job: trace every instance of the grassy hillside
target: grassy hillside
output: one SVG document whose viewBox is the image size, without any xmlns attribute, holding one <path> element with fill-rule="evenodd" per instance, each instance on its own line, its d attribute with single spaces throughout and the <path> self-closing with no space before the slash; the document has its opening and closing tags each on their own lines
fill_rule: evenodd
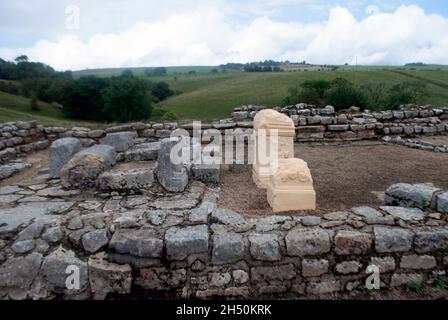
<svg viewBox="0 0 448 320">
<path fill-rule="evenodd" d="M 73 76 L 76 78 L 83 76 L 96 75 L 94 76 L 104 77 L 117 76 L 121 74 L 125 70 L 132 70 L 133 74 L 137 76 L 143 76 L 145 71 L 149 69 L 155 69 L 150 67 L 138 67 L 136 68 L 116 68 L 94 69 L 89 69 L 77 71 L 73 71 Z M 210 73 L 214 69 L 222 70 L 218 67 L 214 66 L 179 66 L 177 67 L 166 67 L 168 76 L 169 75 L 181 73 L 187 73 L 193 71 L 199 74 L 204 73 Z"/>
<path fill-rule="evenodd" d="M 162 106 L 176 113 L 182 118 L 208 120 L 227 117 L 234 107 L 244 104 L 258 104 L 270 106 L 280 105 L 283 99 L 288 93 L 288 88 L 298 85 L 306 80 L 319 79 L 331 80 L 337 77 L 343 77 L 357 84 L 373 82 L 382 82 L 389 85 L 405 81 L 418 81 L 427 84 L 428 97 L 416 102 L 423 104 L 448 105 L 448 69 L 436 70 L 413 70 L 399 71 L 394 68 L 372 68 L 370 69 L 344 70 L 332 72 L 294 72 L 272 73 L 252 73 L 234 72 L 216 75 L 207 74 L 194 76 L 188 75 L 177 76 L 176 82 L 173 76 L 158 77 L 157 79 L 168 82 L 173 89 L 181 91 L 182 94 L 172 97 L 160 104 Z"/>
<path fill-rule="evenodd" d="M 38 120 L 41 124 L 48 125 L 78 126 L 93 127 L 98 127 L 98 124 L 84 121 L 74 121 L 65 119 L 59 107 L 43 102 L 39 102 L 40 111 L 34 111 L 30 110 L 30 99 L 23 97 L 0 92 L 0 123 L 11 121 L 21 121 Z"/>
</svg>

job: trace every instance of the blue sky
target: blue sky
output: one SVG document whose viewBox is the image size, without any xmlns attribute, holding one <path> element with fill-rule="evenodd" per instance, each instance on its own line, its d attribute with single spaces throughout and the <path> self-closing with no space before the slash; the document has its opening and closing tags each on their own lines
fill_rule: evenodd
<svg viewBox="0 0 448 320">
<path fill-rule="evenodd" d="M 60 69 L 123 66 L 198 64 L 212 64 L 233 61 L 243 62 L 260 59 L 310 60 L 317 63 L 339 63 L 352 62 L 356 55 L 361 63 L 378 64 L 398 64 L 416 59 L 431 63 L 447 63 L 448 5 L 447 0 L 351 0 L 347 1 L 329 0 L 167 0 L 163 1 L 137 0 L 0 0 L 0 57 L 11 59 L 22 52 L 34 59 L 39 59 Z M 73 4 L 79 11 L 79 27 L 67 28 L 67 21 L 71 12 L 66 11 Z"/>
</svg>

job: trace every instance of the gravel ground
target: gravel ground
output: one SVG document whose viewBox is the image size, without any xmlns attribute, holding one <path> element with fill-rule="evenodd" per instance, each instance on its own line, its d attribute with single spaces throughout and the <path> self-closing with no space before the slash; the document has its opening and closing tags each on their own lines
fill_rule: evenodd
<svg viewBox="0 0 448 320">
<path fill-rule="evenodd" d="M 430 183 L 448 190 L 448 155 L 413 149 L 396 145 L 386 145 L 379 142 L 352 142 L 354 143 L 326 144 L 295 144 L 295 156 L 303 159 L 307 162 L 314 180 L 314 185 L 317 195 L 317 210 L 314 214 L 321 214 L 327 212 L 348 209 L 352 207 L 361 205 L 378 206 L 381 202 L 378 196 L 390 185 L 398 182 L 419 183 Z M 246 214 L 266 215 L 273 214 L 266 200 L 266 190 L 258 189 L 252 181 L 251 170 L 241 173 L 232 173 L 224 168 L 222 172 L 221 194 L 219 202 L 220 207 L 227 207 Z M 306 214 L 306 212 L 299 212 L 299 214 Z"/>
</svg>

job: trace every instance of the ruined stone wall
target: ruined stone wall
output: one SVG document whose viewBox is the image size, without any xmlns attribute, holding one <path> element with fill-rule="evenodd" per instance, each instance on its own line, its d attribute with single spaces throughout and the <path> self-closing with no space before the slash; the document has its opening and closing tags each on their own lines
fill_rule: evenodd
<svg viewBox="0 0 448 320">
<path fill-rule="evenodd" d="M 349 140 L 357 140 L 379 138 L 388 135 L 401 135 L 408 136 L 424 134 L 435 134 L 448 132 L 448 108 L 442 108 L 420 107 L 412 105 L 408 105 L 402 106 L 401 110 L 393 111 L 371 112 L 360 112 L 358 108 L 352 108 L 346 112 L 336 113 L 334 107 L 330 106 L 320 109 L 310 105 L 304 104 L 299 104 L 282 108 L 273 108 L 278 111 L 288 115 L 294 122 L 298 141 L 326 141 Z M 263 107 L 255 106 L 243 106 L 235 109 L 232 114 L 232 118 L 236 123 L 252 121 L 256 113 Z"/>
</svg>

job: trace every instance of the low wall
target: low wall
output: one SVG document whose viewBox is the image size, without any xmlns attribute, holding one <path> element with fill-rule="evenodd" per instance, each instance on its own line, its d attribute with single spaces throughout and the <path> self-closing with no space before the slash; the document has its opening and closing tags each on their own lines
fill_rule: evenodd
<svg viewBox="0 0 448 320">
<path fill-rule="evenodd" d="M 442 134 L 448 134 L 448 108 L 429 108 L 413 106 L 404 106 L 401 111 L 360 112 L 355 109 L 349 112 L 336 114 L 334 108 L 330 106 L 319 109 L 303 104 L 275 109 L 286 114 L 293 120 L 297 132 L 296 140 L 300 142 L 341 141 L 348 141 L 368 139 L 376 139 L 390 135 L 408 136 Z M 4 163 L 21 155 L 47 148 L 53 140 L 64 137 L 75 137 L 80 139 L 83 146 L 89 146 L 99 142 L 108 132 L 135 131 L 137 137 L 146 141 L 152 141 L 170 136 L 171 132 L 177 128 L 182 128 L 192 133 L 193 128 L 192 124 L 179 124 L 175 122 L 165 123 L 134 123 L 101 129 L 91 129 L 79 127 L 70 128 L 39 125 L 35 120 L 30 122 L 11 122 L 0 124 L 0 163 Z M 241 129 L 246 136 L 252 132 L 253 118 L 263 107 L 257 106 L 243 106 L 235 109 L 231 118 L 209 123 L 201 123 L 202 130 L 217 129 L 223 133 L 228 129 Z"/>
</svg>

